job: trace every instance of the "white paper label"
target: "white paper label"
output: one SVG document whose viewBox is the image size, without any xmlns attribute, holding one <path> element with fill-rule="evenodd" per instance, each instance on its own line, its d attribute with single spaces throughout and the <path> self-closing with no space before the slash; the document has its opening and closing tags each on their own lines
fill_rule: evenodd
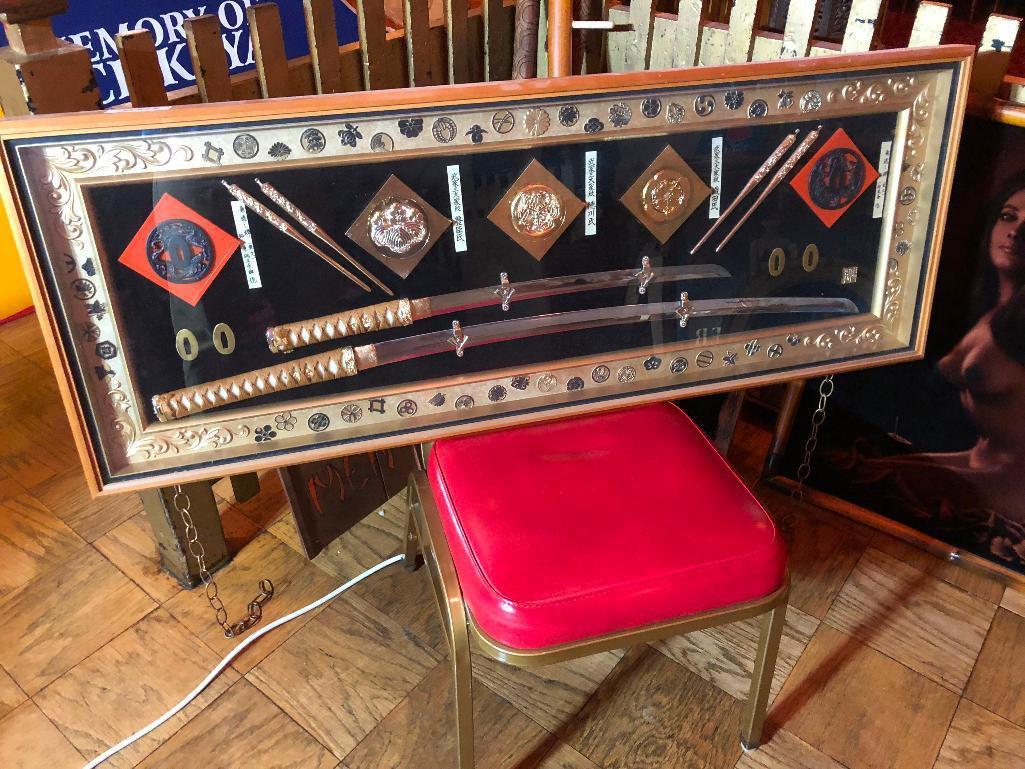
<svg viewBox="0 0 1025 769">
<path fill-rule="evenodd" d="M 241 242 L 241 251 L 248 285 L 250 289 L 262 288 L 262 284 L 251 233 L 247 209 L 241 201 L 231 201 L 237 236 Z"/>
<path fill-rule="evenodd" d="M 882 218 L 886 194 L 888 173 L 890 164 L 892 145 L 892 141 L 886 141 L 881 144 L 878 168 L 879 176 L 876 182 L 873 209 L 873 218 Z"/>
<path fill-rule="evenodd" d="M 585 201 L 587 205 L 585 212 L 585 236 L 595 235 L 597 231 L 597 151 L 586 151 L 585 156 Z"/>
<path fill-rule="evenodd" d="M 465 225 L 465 219 L 461 187 L 461 177 L 459 165 L 448 165 L 447 170 L 453 228 L 454 247 L 456 252 L 464 252 L 468 249 Z"/>
<path fill-rule="evenodd" d="M 722 172 L 723 150 L 723 139 L 721 136 L 713 137 L 711 148 L 711 172 L 710 185 L 712 190 L 709 202 L 709 219 L 718 219 L 720 215 L 720 207 Z"/>
</svg>

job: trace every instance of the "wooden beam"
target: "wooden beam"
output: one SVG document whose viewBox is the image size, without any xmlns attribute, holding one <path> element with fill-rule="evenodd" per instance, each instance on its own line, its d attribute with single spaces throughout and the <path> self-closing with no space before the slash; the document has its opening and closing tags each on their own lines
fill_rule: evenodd
<svg viewBox="0 0 1025 769">
<path fill-rule="evenodd" d="M 853 0 L 849 14 L 840 52 L 847 53 L 862 52 L 871 50 L 873 40 L 880 9 L 881 0 Z"/>
<path fill-rule="evenodd" d="M 468 42 L 468 0 L 444 0 L 445 13 L 446 43 L 448 70 L 448 80 L 449 84 L 465 83 L 469 81 Z"/>
<path fill-rule="evenodd" d="M 339 47 L 337 38 L 334 0 L 303 0 L 304 12 L 311 63 L 313 70 L 315 87 L 318 94 L 335 93 L 343 90 L 339 66 Z"/>
<path fill-rule="evenodd" d="M 699 65 L 704 66 L 716 66 L 724 63 L 728 29 L 727 25 L 720 22 L 707 22 L 703 25 L 699 55 Z"/>
<path fill-rule="evenodd" d="M 540 0 L 515 0 L 514 31 L 514 44 L 512 68 L 512 78 L 517 79 L 526 79 L 536 77 L 540 15 Z"/>
<path fill-rule="evenodd" d="M 387 54 L 385 43 L 386 36 L 384 6 L 383 0 L 356 0 L 359 41 L 362 58 L 364 89 L 370 90 L 384 87 L 385 59 Z"/>
<path fill-rule="evenodd" d="M 625 71 L 637 71 L 647 69 L 651 51 L 655 9 L 655 0 L 631 0 L 629 15 L 629 22 L 633 28 L 632 35 L 627 46 L 625 66 Z"/>
<path fill-rule="evenodd" d="M 801 58 L 806 56 L 808 52 L 817 4 L 816 0 L 790 0 L 783 35 L 782 45 L 779 53 L 782 58 Z"/>
<path fill-rule="evenodd" d="M 564 77 L 572 75 L 572 23 L 573 9 L 570 0 L 550 0 L 550 15 L 548 20 L 549 76 L 554 77 Z"/>
<path fill-rule="evenodd" d="M 184 27 L 198 90 L 201 101 L 207 103 L 224 102 L 232 99 L 232 89 L 229 69 L 221 34 L 221 29 L 217 15 L 206 14 L 184 21 Z"/>
<path fill-rule="evenodd" d="M 260 92 L 263 98 L 273 98 L 293 95 L 288 76 L 288 61 L 285 49 L 280 15 L 277 4 L 270 2 L 248 7 L 247 14 L 253 46 Z"/>
<path fill-rule="evenodd" d="M 734 0 L 730 12 L 724 54 L 724 63 L 729 64 L 746 62 L 750 60 L 754 34 L 755 19 L 758 12 L 758 0 Z"/>
<path fill-rule="evenodd" d="M 131 104 L 136 107 L 164 106 L 169 103 L 152 33 L 148 30 L 139 30 L 117 35 L 116 44 Z"/>
<path fill-rule="evenodd" d="M 909 48 L 939 45 L 952 7 L 948 4 L 923 0 L 918 7 L 908 45 Z"/>
<path fill-rule="evenodd" d="M 409 86 L 417 86 L 437 83 L 431 70 L 430 31 L 430 9 L 429 0 L 403 0 L 404 32 L 406 47 L 406 57 Z"/>
<path fill-rule="evenodd" d="M 482 0 L 483 42 L 484 72 L 486 81 L 493 81 L 509 79 L 511 75 L 512 63 L 513 35 L 508 15 L 504 12 L 502 0 Z"/>
<path fill-rule="evenodd" d="M 1000 89 L 1010 61 L 1011 54 L 1022 22 L 1019 18 L 1000 14 L 990 14 L 973 66 L 970 90 L 976 94 L 989 97 L 996 96 Z"/>
</svg>

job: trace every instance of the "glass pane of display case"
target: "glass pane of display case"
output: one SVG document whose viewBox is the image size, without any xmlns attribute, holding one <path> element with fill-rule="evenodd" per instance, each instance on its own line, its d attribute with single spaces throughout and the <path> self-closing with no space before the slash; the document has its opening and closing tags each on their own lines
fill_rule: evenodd
<svg viewBox="0 0 1025 769">
<path fill-rule="evenodd" d="M 958 48 L 880 53 L 800 64 L 774 63 L 725 68 L 696 83 L 692 73 L 660 72 L 439 89 L 296 99 L 268 103 L 129 112 L 11 123 L 3 136 L 8 173 L 63 375 L 69 407 L 98 487 L 157 484 L 171 471 L 203 476 L 279 462 L 286 452 L 306 459 L 422 440 L 440 434 L 869 365 L 921 354 L 955 142 L 964 108 L 966 50 Z"/>
</svg>

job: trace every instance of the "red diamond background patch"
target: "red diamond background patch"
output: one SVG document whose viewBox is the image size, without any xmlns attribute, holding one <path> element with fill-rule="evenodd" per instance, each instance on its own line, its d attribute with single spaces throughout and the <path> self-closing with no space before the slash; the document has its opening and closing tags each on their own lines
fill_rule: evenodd
<svg viewBox="0 0 1025 769">
<path fill-rule="evenodd" d="M 191 305 L 195 306 L 241 244 L 239 240 L 165 192 L 117 261 Z"/>
<path fill-rule="evenodd" d="M 831 227 L 876 180 L 879 174 L 842 128 L 838 129 L 805 165 L 790 183 L 800 197 L 827 227 Z"/>
</svg>

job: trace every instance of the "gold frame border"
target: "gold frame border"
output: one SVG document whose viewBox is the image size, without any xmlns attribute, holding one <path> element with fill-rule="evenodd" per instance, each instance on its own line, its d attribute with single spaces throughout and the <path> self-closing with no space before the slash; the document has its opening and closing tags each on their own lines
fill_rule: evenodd
<svg viewBox="0 0 1025 769">
<path fill-rule="evenodd" d="M 615 88 L 650 91 L 728 82 L 737 83 L 773 77 L 779 80 L 810 75 L 825 76 L 855 70 L 864 79 L 871 70 L 891 67 L 954 63 L 957 80 L 949 143 L 956 148 L 967 87 L 972 49 L 966 46 L 946 46 L 941 48 L 878 52 L 811 61 L 759 63 L 700 70 L 704 77 L 692 79 L 686 71 L 650 72 L 450 87 L 417 89 L 415 96 L 405 92 L 374 92 L 326 97 L 304 97 L 246 104 L 181 106 L 171 109 L 116 111 L 9 120 L 0 125 L 0 141 L 6 143 L 14 139 L 53 137 L 72 130 L 85 135 L 141 127 L 197 127 L 225 120 L 248 123 L 298 116 L 307 118 L 353 110 L 368 112 L 399 109 L 429 102 L 431 108 L 464 105 L 477 100 L 498 99 L 510 105 L 531 98 L 595 96 L 605 101 L 616 99 Z M 51 355 L 68 412 L 72 416 L 73 432 L 93 493 L 160 486 L 167 483 L 168 472 L 183 462 L 169 461 L 166 455 L 182 453 L 157 442 L 145 466 L 130 462 L 132 441 L 154 439 L 151 430 L 136 425 L 137 434 L 126 436 L 115 426 L 126 446 L 123 466 L 112 467 L 110 472 L 158 472 L 153 477 L 110 480 L 105 486 L 90 435 L 86 404 L 78 400 L 67 351 L 59 342 L 60 336 L 53 298 L 44 289 L 43 268 L 33 247 L 25 209 L 15 193 L 16 181 L 7 153 L 3 155 L 6 184 L 2 192 L 27 269 Z M 200 417 L 171 425 L 177 443 L 187 451 L 208 450 L 215 454 L 189 456 L 189 463 L 227 461 L 233 473 L 277 465 L 281 461 L 250 450 L 243 460 L 223 453 L 226 433 L 220 424 L 207 428 Z M 742 381 L 746 386 L 807 376 L 809 372 L 837 371 L 920 356 L 928 317 L 928 300 L 910 350 L 891 354 L 884 360 L 830 362 L 827 355 L 819 365 L 797 371 L 761 372 Z M 315 448 L 304 435 L 302 457 L 306 460 L 409 443 L 403 433 L 382 436 L 379 429 L 374 439 L 352 434 L 352 443 Z M 949 150 L 933 202 L 938 214 L 934 223 L 931 254 L 920 256 L 930 264 L 930 273 L 925 277 L 927 301 L 935 280 L 935 255 L 946 209 L 953 166 L 953 152 Z M 608 409 L 620 404 L 666 399 L 668 393 L 648 391 L 601 403 L 562 404 L 561 414 Z M 730 389 L 730 380 L 675 388 L 673 395 L 692 394 Z M 416 440 L 425 440 L 472 427 L 448 424 L 416 431 Z M 495 425 L 529 421 L 553 416 L 530 413 L 506 416 L 497 408 Z M 221 474 L 217 469 L 191 469 L 175 472 L 175 480 L 192 480 Z M 116 387 L 108 394 L 117 406 L 132 407 L 131 400 Z M 247 416 L 240 409 L 223 422 L 236 422 Z M 282 405 L 290 412 L 304 407 L 301 401 Z M 698 122 L 703 130 L 717 126 L 716 120 Z M 857 338 L 865 329 L 838 330 Z M 860 115 L 874 110 L 870 99 L 867 106 Z M 807 329 L 828 335 L 830 329 Z M 493 420 L 477 422 L 490 428 Z M 281 410 L 275 406 L 265 418 Z M 459 377 L 464 384 L 473 377 Z M 644 94 L 631 94 L 638 101 Z M 890 111 L 892 104 L 879 108 Z M 552 137 L 568 138 L 553 132 Z M 120 335 L 114 334 L 120 348 Z"/>
</svg>

